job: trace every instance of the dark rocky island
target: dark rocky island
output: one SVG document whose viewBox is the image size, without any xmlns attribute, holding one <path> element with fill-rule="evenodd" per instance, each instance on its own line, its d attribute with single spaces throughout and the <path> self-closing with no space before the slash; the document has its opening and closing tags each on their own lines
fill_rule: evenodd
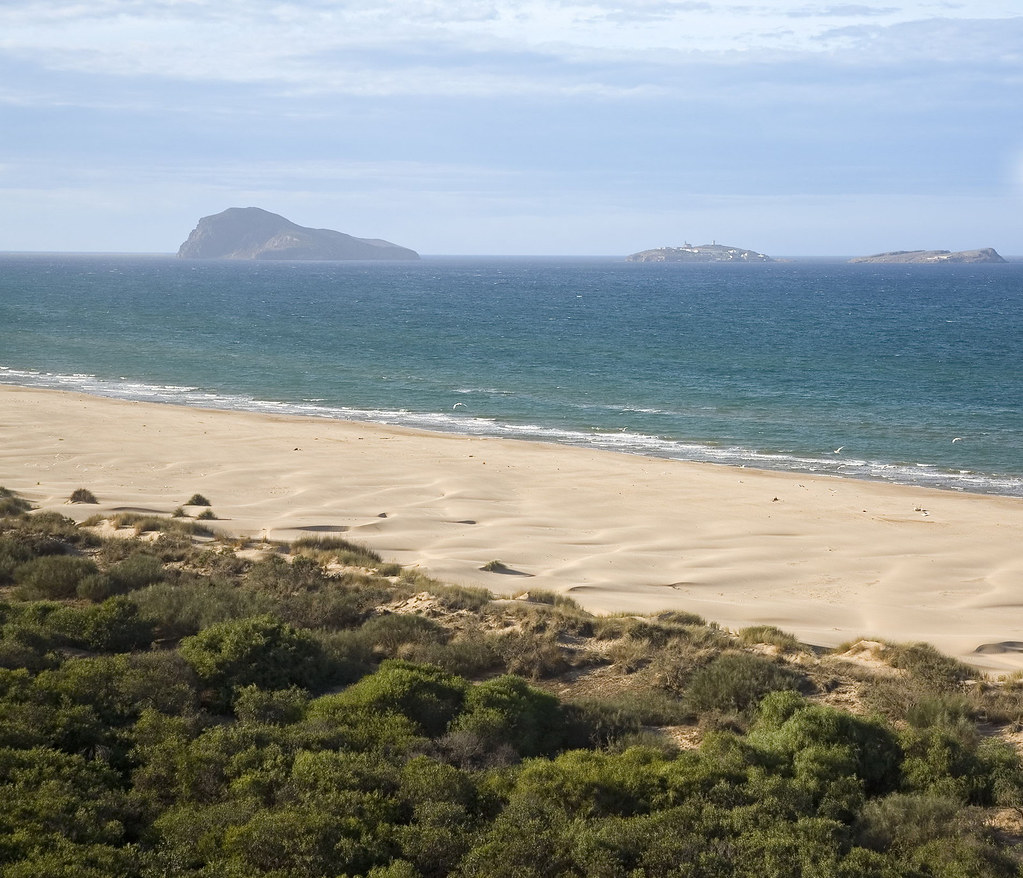
<svg viewBox="0 0 1023 878">
<path fill-rule="evenodd" d="M 946 263 L 963 264 L 992 263 L 1003 263 L 1007 261 L 992 248 L 977 249 L 953 252 L 946 250 L 891 251 L 870 256 L 858 257 L 849 260 L 850 263 L 869 263 L 940 264 Z"/>
<path fill-rule="evenodd" d="M 296 224 L 279 215 L 254 207 L 230 208 L 218 214 L 202 218 L 178 251 L 178 257 L 197 259 L 312 260 L 415 260 L 420 256 L 414 251 L 383 240 L 358 238 L 333 230 L 307 228 Z"/>
<path fill-rule="evenodd" d="M 667 247 L 642 251 L 625 257 L 627 262 L 674 262 L 697 263 L 762 263 L 775 261 L 769 257 L 752 250 L 713 243 L 701 245 L 685 245 L 681 247 Z"/>
</svg>

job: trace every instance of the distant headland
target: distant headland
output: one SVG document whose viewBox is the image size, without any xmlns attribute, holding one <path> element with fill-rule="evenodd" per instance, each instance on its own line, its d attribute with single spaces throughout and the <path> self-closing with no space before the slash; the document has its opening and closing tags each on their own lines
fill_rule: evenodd
<svg viewBox="0 0 1023 878">
<path fill-rule="evenodd" d="M 963 251 L 933 250 L 895 251 L 850 259 L 849 263 L 891 263 L 932 264 L 953 263 L 964 264 L 987 263 L 1003 263 L 1007 261 L 992 248 L 983 248 Z"/>
<path fill-rule="evenodd" d="M 689 245 L 688 243 L 681 247 L 666 247 L 641 251 L 627 256 L 625 261 L 634 262 L 674 262 L 697 263 L 760 263 L 773 262 L 772 257 L 747 249 L 714 243 L 699 245 Z"/>
<path fill-rule="evenodd" d="M 178 250 L 180 258 L 205 259 L 305 260 L 417 260 L 419 253 L 383 240 L 357 238 L 334 230 L 309 228 L 298 225 L 281 216 L 256 207 L 230 208 L 218 214 L 201 218 L 196 227 Z"/>
</svg>

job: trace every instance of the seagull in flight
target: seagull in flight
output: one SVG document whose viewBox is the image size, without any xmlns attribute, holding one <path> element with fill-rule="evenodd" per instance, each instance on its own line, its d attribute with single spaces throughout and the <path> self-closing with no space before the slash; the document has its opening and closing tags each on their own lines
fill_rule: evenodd
<svg viewBox="0 0 1023 878">
<path fill-rule="evenodd" d="M 834 450 L 833 453 L 838 454 L 843 450 L 845 446 L 843 445 Z"/>
<path fill-rule="evenodd" d="M 458 408 L 459 407 L 466 407 L 466 404 L 459 402 L 455 403 L 452 407 L 453 410 Z"/>
<path fill-rule="evenodd" d="M 962 437 L 956 437 L 951 440 L 953 444 L 954 443 L 961 441 L 962 441 Z"/>
</svg>

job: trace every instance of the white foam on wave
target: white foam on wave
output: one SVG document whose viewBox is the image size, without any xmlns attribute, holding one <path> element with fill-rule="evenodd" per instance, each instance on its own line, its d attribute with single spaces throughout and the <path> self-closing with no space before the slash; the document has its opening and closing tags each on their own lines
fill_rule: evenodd
<svg viewBox="0 0 1023 878">
<path fill-rule="evenodd" d="M 376 423 L 480 437 L 521 439 L 668 459 L 857 478 L 969 492 L 1023 497 L 1023 478 L 980 473 L 969 470 L 945 471 L 931 464 L 900 465 L 887 462 L 829 456 L 813 457 L 791 453 L 765 452 L 736 445 L 718 446 L 628 431 L 576 430 L 525 423 L 502 422 L 494 418 L 402 409 L 366 409 L 323 405 L 321 399 L 313 398 L 298 402 L 261 399 L 246 395 L 225 394 L 196 387 L 167 384 L 153 385 L 131 380 L 111 380 L 81 373 L 63 374 L 0 367 L 0 384 L 67 390 L 113 398 L 196 407 Z"/>
</svg>

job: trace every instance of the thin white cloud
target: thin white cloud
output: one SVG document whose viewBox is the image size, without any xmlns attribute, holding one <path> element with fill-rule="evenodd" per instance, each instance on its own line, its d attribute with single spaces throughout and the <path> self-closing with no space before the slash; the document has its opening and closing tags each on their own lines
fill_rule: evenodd
<svg viewBox="0 0 1023 878">
<path fill-rule="evenodd" d="M 874 57 L 878 44 L 895 53 L 906 51 L 951 63 L 981 47 L 1002 57 L 1011 52 L 1002 18 L 1022 22 L 1018 0 L 974 0 L 968 6 L 913 0 L 879 6 L 834 3 L 780 2 L 715 3 L 638 0 L 625 6 L 615 0 L 404 0 L 353 0 L 342 5 L 314 0 L 95 0 L 90 4 L 69 0 L 16 0 L 0 5 L 0 54 L 53 71 L 131 78 L 146 77 L 195 83 L 250 83 L 311 92 L 374 95 L 401 94 L 494 94 L 631 95 L 639 85 L 656 89 L 658 84 L 617 82 L 617 65 L 655 62 L 666 67 L 709 61 L 775 61 L 807 56 Z M 943 27 L 950 37 L 939 44 L 915 38 L 917 29 L 939 34 Z M 977 35 L 965 41 L 954 38 L 965 30 Z"/>
</svg>

